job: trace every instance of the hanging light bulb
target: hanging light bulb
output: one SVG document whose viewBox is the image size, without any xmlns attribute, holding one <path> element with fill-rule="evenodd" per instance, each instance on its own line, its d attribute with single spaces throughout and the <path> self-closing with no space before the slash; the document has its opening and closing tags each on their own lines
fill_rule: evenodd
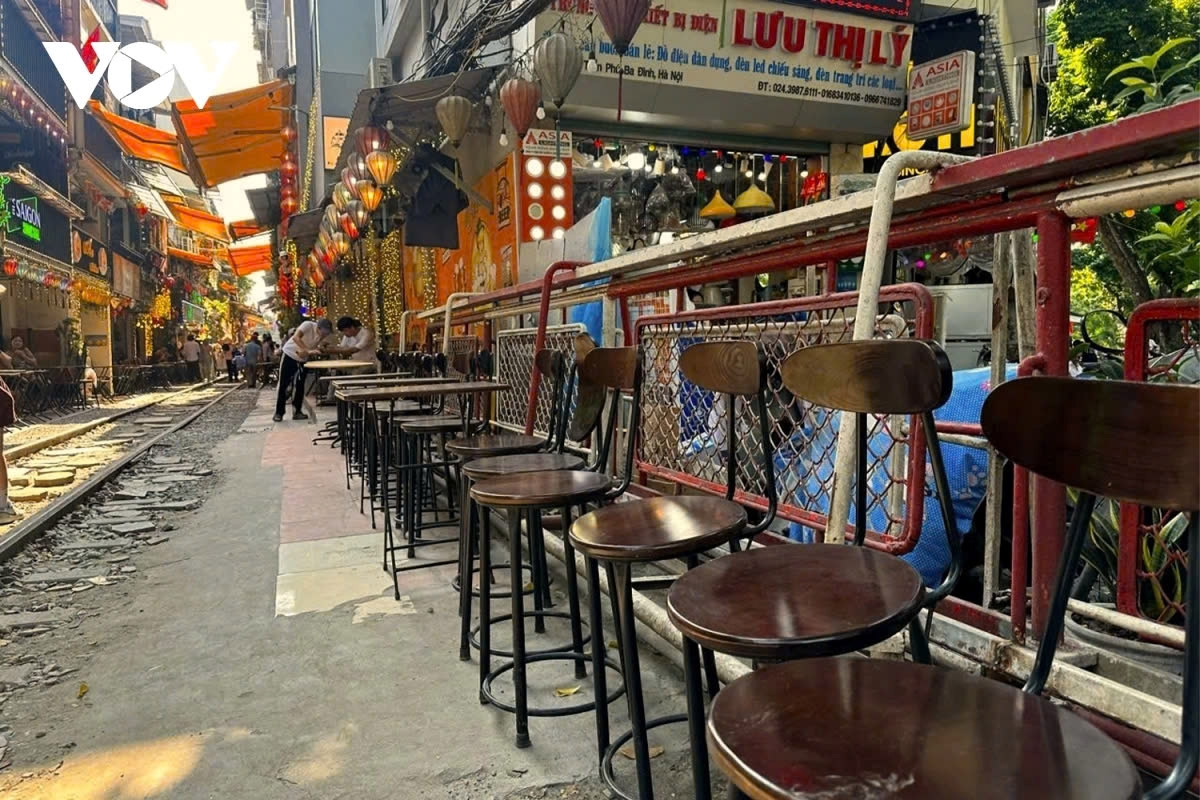
<svg viewBox="0 0 1200 800">
<path fill-rule="evenodd" d="M 630 170 L 636 171 L 643 169 L 646 165 L 646 156 L 639 151 L 634 151 L 629 153 L 626 160 L 626 164 Z"/>
<path fill-rule="evenodd" d="M 717 163 L 714 169 L 714 173 L 718 174 L 722 173 L 724 168 L 722 163 Z"/>
<path fill-rule="evenodd" d="M 595 52 L 593 49 L 589 53 L 586 64 L 586 71 L 595 73 L 599 71 L 599 67 Z"/>
<path fill-rule="evenodd" d="M 538 120 L 544 120 L 546 117 L 546 113 L 545 109 L 543 105 L 539 105 L 536 110 L 535 115 Z"/>
<path fill-rule="evenodd" d="M 680 170 L 678 166 L 673 164 L 670 170 L 670 171 L 672 175 L 678 175 Z"/>
<path fill-rule="evenodd" d="M 506 132 L 501 132 L 499 138 L 499 142 L 500 146 L 504 147 L 508 147 L 509 141 Z"/>
</svg>

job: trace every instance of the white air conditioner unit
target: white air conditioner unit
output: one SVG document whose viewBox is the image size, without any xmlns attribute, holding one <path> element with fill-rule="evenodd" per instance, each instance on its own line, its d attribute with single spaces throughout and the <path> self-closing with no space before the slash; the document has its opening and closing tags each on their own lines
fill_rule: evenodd
<svg viewBox="0 0 1200 800">
<path fill-rule="evenodd" d="M 390 58 L 372 58 L 370 62 L 370 88 L 380 88 L 391 85 L 395 82 L 393 76 L 392 62 Z"/>
</svg>

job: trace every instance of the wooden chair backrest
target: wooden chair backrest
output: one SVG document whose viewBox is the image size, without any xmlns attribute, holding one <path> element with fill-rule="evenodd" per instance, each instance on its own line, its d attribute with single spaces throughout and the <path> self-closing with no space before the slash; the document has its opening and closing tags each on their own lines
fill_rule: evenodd
<svg viewBox="0 0 1200 800">
<path fill-rule="evenodd" d="M 578 373 L 581 381 L 606 388 L 632 392 L 640 366 L 639 347 L 604 348 L 599 346 L 588 353 L 578 367 Z"/>
<path fill-rule="evenodd" d="M 1006 382 L 989 393 L 982 410 L 981 423 L 985 436 L 1005 457 L 1035 473 L 1089 493 L 1148 506 L 1185 511 L 1200 510 L 1200 387 L 1052 377 L 1029 377 Z"/>
<path fill-rule="evenodd" d="M 938 408 L 946 402 L 952 387 L 952 371 L 947 356 L 934 342 L 915 339 L 857 341 L 810 346 L 795 352 L 784 361 L 781 370 L 784 385 L 798 397 L 819 406 L 845 411 L 879 414 L 919 414 Z"/>
<path fill-rule="evenodd" d="M 696 343 L 687 348 L 680 357 L 679 366 L 684 377 L 693 384 L 710 391 L 745 396 L 752 396 L 758 393 L 762 384 L 762 366 L 756 343 L 744 341 L 717 341 Z"/>
</svg>

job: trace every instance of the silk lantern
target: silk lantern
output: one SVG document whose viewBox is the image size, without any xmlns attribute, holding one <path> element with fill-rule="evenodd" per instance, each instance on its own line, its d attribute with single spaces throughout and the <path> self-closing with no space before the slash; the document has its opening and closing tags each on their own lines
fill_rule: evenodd
<svg viewBox="0 0 1200 800">
<path fill-rule="evenodd" d="M 286 143 L 290 144 L 296 141 L 298 135 L 297 130 L 293 125 L 287 124 L 280 131 L 282 140 Z"/>
<path fill-rule="evenodd" d="M 283 195 L 280 201 L 280 210 L 283 217 L 286 218 L 292 216 L 298 210 L 299 204 L 294 195 Z"/>
<path fill-rule="evenodd" d="M 736 211 L 741 214 L 754 214 L 774 211 L 775 207 L 774 202 L 771 197 L 762 190 L 758 188 L 756 184 L 751 184 L 751 186 L 741 193 L 735 200 L 733 206 Z"/>
<path fill-rule="evenodd" d="M 536 48 L 533 57 L 534 70 L 541 84 L 542 90 L 557 108 L 561 108 L 580 75 L 583 65 L 583 56 L 578 46 L 572 38 L 565 33 L 559 32 L 546 37 Z"/>
<path fill-rule="evenodd" d="M 342 213 L 339 217 L 339 223 L 342 234 L 343 233 L 352 240 L 356 239 L 360 237 L 360 231 L 353 219 L 346 213 Z"/>
<path fill-rule="evenodd" d="M 298 165 L 291 153 L 289 152 L 284 155 L 279 168 L 280 175 L 294 178 L 298 172 Z"/>
<path fill-rule="evenodd" d="M 632 40 L 647 14 L 650 7 L 650 0 L 594 0 L 595 11 L 611 41 L 617 54 L 622 57 L 626 54 Z"/>
<path fill-rule="evenodd" d="M 346 212 L 361 232 L 365 231 L 370 223 L 371 212 L 367 210 L 365 206 L 360 200 L 354 199 L 347 205 Z"/>
<path fill-rule="evenodd" d="M 347 163 L 357 181 L 372 179 L 366 163 L 365 158 L 357 153 L 352 153 L 349 157 Z"/>
<path fill-rule="evenodd" d="M 331 205 L 326 207 L 322 220 L 328 230 L 331 233 L 340 229 L 339 212 L 334 206 Z"/>
<path fill-rule="evenodd" d="M 356 176 L 352 167 L 348 166 L 342 169 L 340 177 L 341 179 L 341 185 L 345 186 L 352 194 L 355 192 L 355 188 L 359 178 Z"/>
<path fill-rule="evenodd" d="M 365 158 L 367 168 L 377 184 L 383 186 L 389 184 L 397 169 L 397 162 L 395 156 L 388 150 L 381 150 L 372 153 Z"/>
<path fill-rule="evenodd" d="M 343 183 L 339 183 L 334 189 L 332 193 L 332 198 L 333 204 L 339 212 L 346 212 L 349 203 L 355 199 L 356 194 Z"/>
<path fill-rule="evenodd" d="M 381 189 L 373 182 L 369 180 L 362 180 L 356 186 L 358 198 L 369 212 L 374 212 L 379 206 L 382 201 L 383 193 Z"/>
<path fill-rule="evenodd" d="M 386 129 L 373 125 L 362 127 L 356 134 L 356 149 L 359 156 L 365 157 L 371 153 L 386 149 L 389 143 L 390 137 Z"/>
<path fill-rule="evenodd" d="M 499 95 L 504 110 L 518 137 L 524 137 L 533 123 L 540 100 L 540 91 L 537 84 L 525 79 L 513 77 L 506 81 L 501 88 Z"/>
<path fill-rule="evenodd" d="M 351 244 L 350 237 L 340 231 L 336 231 L 331 238 L 331 246 L 333 250 L 339 257 L 343 256 L 349 251 Z"/>
<path fill-rule="evenodd" d="M 469 124 L 474 111 L 474 105 L 467 98 L 456 95 L 450 95 L 439 100 L 435 107 L 435 112 L 442 129 L 455 147 L 459 145 L 469 129 Z"/>
</svg>

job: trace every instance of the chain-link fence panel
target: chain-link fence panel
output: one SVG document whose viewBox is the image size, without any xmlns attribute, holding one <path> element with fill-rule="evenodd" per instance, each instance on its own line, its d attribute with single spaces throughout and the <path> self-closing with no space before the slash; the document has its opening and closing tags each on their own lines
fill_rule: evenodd
<svg viewBox="0 0 1200 800">
<path fill-rule="evenodd" d="M 1117 610 L 1163 623 L 1183 625 L 1188 610 L 1185 600 L 1187 577 L 1186 514 L 1122 502 L 1120 506 L 1120 528 L 1117 541 L 1110 541 L 1111 527 L 1094 513 L 1090 531 L 1094 553 L 1104 567 L 1115 562 L 1117 574 Z M 1200 311 L 1193 300 L 1165 300 L 1148 303 L 1136 309 L 1130 317 L 1125 344 L 1125 376 L 1128 380 L 1190 384 L 1200 383 Z"/>
<path fill-rule="evenodd" d="M 435 353 L 447 353 L 446 377 L 456 380 L 464 380 L 467 376 L 463 368 L 469 368 L 470 360 L 475 357 L 479 349 L 479 342 L 477 337 L 473 335 L 450 335 L 448 353 L 443 347 L 441 333 L 434 333 L 433 340 Z M 461 412 L 459 395 L 447 395 L 445 406 L 447 412 L 456 414 Z"/>
<path fill-rule="evenodd" d="M 638 340 L 643 349 L 644 380 L 637 468 L 645 473 L 695 489 L 724 494 L 727 483 L 728 436 L 736 437 L 737 489 L 739 502 L 766 509 L 764 453 L 757 410 L 752 402 L 739 398 L 735 409 L 728 408 L 728 398 L 695 387 L 680 375 L 679 358 L 687 347 L 701 341 L 749 339 L 756 342 L 767 363 L 769 452 L 775 469 L 779 517 L 797 523 L 792 533 L 800 539 L 823 539 L 832 488 L 839 413 L 799 401 L 783 386 L 779 368 L 788 356 L 802 347 L 852 340 L 858 294 L 838 294 L 651 317 L 638 321 Z M 903 553 L 914 547 L 922 525 L 925 464 L 924 438 L 917 421 L 899 415 L 873 418 L 868 438 L 870 459 L 868 497 L 871 545 Z M 878 338 L 929 337 L 932 331 L 932 298 L 922 286 L 908 284 L 884 288 L 875 327 Z"/>
<path fill-rule="evenodd" d="M 495 336 L 497 380 L 512 387 L 497 394 L 493 422 L 498 427 L 517 432 L 524 432 L 526 423 L 529 389 L 533 381 L 535 348 L 537 328 L 528 328 L 502 331 Z M 545 345 L 547 349 L 557 350 L 565 356 L 568 373 L 574 364 L 574 340 L 577 335 L 586 331 L 582 323 L 547 327 Z M 538 393 L 534 435 L 548 436 L 551 408 L 551 393 L 544 380 Z"/>
</svg>

